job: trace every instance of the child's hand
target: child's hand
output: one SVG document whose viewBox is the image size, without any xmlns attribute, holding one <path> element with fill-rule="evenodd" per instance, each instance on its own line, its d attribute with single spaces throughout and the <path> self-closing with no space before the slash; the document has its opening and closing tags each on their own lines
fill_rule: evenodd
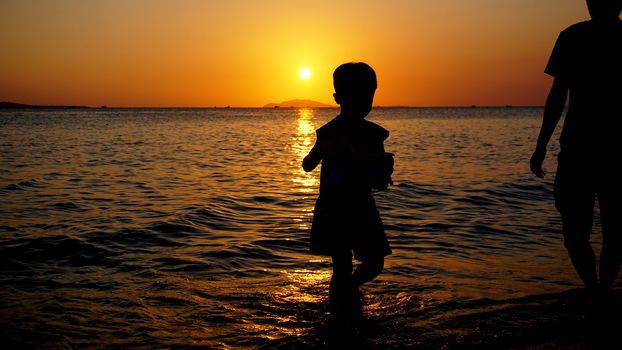
<svg viewBox="0 0 622 350">
<path fill-rule="evenodd" d="M 394 154 L 386 152 L 382 152 L 375 155 L 371 166 L 369 172 L 370 183 L 372 188 L 380 190 L 386 190 L 389 185 L 393 185 L 393 181 L 391 176 L 394 170 Z"/>
</svg>

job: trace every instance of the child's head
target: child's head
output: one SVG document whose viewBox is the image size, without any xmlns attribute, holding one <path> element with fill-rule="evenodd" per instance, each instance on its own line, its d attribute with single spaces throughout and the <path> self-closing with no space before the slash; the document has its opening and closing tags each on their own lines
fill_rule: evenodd
<svg viewBox="0 0 622 350">
<path fill-rule="evenodd" d="M 365 117 L 371 109 L 375 92 L 377 85 L 376 75 L 373 69 L 365 63 L 359 62 L 353 62 L 340 65 L 333 73 L 333 79 L 335 92 L 334 95 L 335 101 L 341 106 L 342 114 L 348 114 L 357 117 Z"/>
<path fill-rule="evenodd" d="M 589 12 L 593 20 L 602 21 L 607 21 L 619 19 L 620 14 L 622 11 L 622 0 L 586 0 Z"/>
</svg>

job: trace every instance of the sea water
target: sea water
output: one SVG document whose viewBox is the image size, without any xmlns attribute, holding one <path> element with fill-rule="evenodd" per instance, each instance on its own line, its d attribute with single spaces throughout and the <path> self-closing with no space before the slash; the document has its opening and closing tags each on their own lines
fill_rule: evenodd
<svg viewBox="0 0 622 350">
<path fill-rule="evenodd" d="M 460 347 L 471 344 L 510 344 L 522 335 L 559 321 L 558 305 L 569 303 L 566 294 L 582 286 L 564 251 L 559 217 L 554 208 L 552 194 L 558 133 L 553 138 L 545 164 L 546 179 L 537 179 L 528 169 L 541 121 L 542 108 L 377 108 L 367 118 L 391 131 L 384 148 L 395 155 L 394 187 L 374 194 L 394 254 L 387 256 L 384 273 L 363 287 L 363 318 L 353 325 L 333 325 L 327 309 L 327 289 L 331 271 L 330 258 L 308 254 L 308 238 L 313 206 L 318 194 L 319 169 L 305 174 L 300 163 L 315 141 L 315 130 L 337 114 L 337 109 L 116 109 L 0 110 L 0 334 L 5 345 L 38 348 L 198 348 L 232 349 Z M 597 214 L 594 231 L 601 232 Z M 598 248 L 599 235 L 593 237 Z"/>
</svg>

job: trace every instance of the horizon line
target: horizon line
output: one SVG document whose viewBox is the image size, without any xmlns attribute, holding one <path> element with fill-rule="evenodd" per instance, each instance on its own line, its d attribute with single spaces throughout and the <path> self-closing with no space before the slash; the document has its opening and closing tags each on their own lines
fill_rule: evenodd
<svg viewBox="0 0 622 350">
<path fill-rule="evenodd" d="M 26 109 L 30 108 L 37 109 L 127 109 L 268 109 L 335 109 L 339 109 L 340 105 L 306 107 L 296 106 L 278 106 L 274 107 L 256 106 L 233 106 L 229 105 L 221 106 L 114 106 L 102 105 L 98 106 L 80 105 L 42 105 L 26 104 L 4 101 L 0 101 L 0 109 Z M 501 105 L 473 105 L 419 105 L 375 105 L 371 108 L 385 108 L 389 109 L 410 108 L 543 108 L 545 105 L 513 105 L 509 104 Z"/>
</svg>

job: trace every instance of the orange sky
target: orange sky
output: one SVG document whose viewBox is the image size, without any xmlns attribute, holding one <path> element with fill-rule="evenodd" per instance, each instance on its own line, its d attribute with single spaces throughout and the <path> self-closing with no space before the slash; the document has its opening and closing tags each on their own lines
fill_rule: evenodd
<svg viewBox="0 0 622 350">
<path fill-rule="evenodd" d="M 246 0 L 208 1 L 107 0 L 45 1 L 1 0 L 0 8 L 0 101 L 40 104 L 131 106 L 184 106 L 193 107 L 230 106 L 249 107 L 298 98 L 332 103 L 332 70 L 345 61 L 365 61 L 377 70 L 379 85 L 375 105 L 445 106 L 468 105 L 542 105 L 551 80 L 542 72 L 558 33 L 568 25 L 588 18 L 584 0 L 471 0 L 296 1 Z M 303 81 L 297 74 L 302 66 L 311 67 L 312 77 Z"/>
</svg>

